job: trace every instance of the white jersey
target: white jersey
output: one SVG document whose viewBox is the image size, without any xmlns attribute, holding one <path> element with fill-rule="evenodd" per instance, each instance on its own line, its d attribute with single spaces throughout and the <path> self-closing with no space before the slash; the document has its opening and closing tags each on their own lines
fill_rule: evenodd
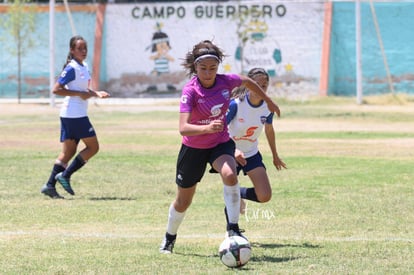
<svg viewBox="0 0 414 275">
<path fill-rule="evenodd" d="M 258 139 L 263 130 L 265 123 L 272 123 L 273 117 L 273 113 L 268 110 L 267 105 L 263 102 L 258 106 L 253 106 L 249 101 L 247 95 L 242 102 L 241 100 L 235 98 L 231 103 L 227 119 L 230 136 L 235 141 L 237 149 L 241 150 L 246 158 L 250 157 L 258 153 Z"/>
<path fill-rule="evenodd" d="M 84 62 L 80 65 L 76 60 L 72 59 L 69 64 L 65 67 L 60 76 L 58 80 L 58 83 L 65 86 L 69 90 L 87 92 L 89 84 L 91 78 L 87 64 Z M 88 102 L 87 100 L 83 100 L 80 96 L 66 96 L 63 103 L 60 113 L 60 117 L 69 118 L 78 118 L 87 116 Z"/>
</svg>

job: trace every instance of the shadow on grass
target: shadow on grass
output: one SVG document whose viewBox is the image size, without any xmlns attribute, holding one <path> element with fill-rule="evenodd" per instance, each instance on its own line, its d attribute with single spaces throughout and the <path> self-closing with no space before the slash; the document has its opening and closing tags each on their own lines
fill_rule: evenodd
<svg viewBox="0 0 414 275">
<path fill-rule="evenodd" d="M 256 262 L 269 262 L 278 263 L 292 261 L 299 259 L 304 257 L 278 257 L 274 256 L 275 251 L 271 250 L 273 249 L 289 247 L 297 248 L 312 249 L 317 249 L 321 248 L 321 246 L 308 243 L 298 244 L 290 244 L 260 243 L 250 243 L 253 249 L 259 248 L 266 249 L 270 252 L 264 255 L 255 257 L 254 255 L 249 261 Z M 211 257 L 218 258 L 218 255 L 209 255 L 193 253 L 175 252 L 173 253 L 182 256 L 189 256 L 207 258 Z M 244 266 L 236 269 L 243 270 L 250 270 L 248 267 Z"/>
<path fill-rule="evenodd" d="M 259 257 L 252 256 L 250 260 L 250 262 L 254 262 L 258 263 L 262 262 L 277 263 L 286 262 L 296 260 L 302 258 L 300 257 L 277 257 L 266 255 Z M 174 252 L 174 254 L 187 257 L 188 256 L 206 258 L 216 258 L 219 262 L 219 255 L 206 255 L 204 254 L 190 253 Z M 241 267 L 231 268 L 228 270 L 247 271 L 256 270 L 248 265 L 248 264 Z"/>
<path fill-rule="evenodd" d="M 136 200 L 136 198 L 124 197 L 92 197 L 88 199 L 92 201 L 132 201 Z"/>
<path fill-rule="evenodd" d="M 280 244 L 270 243 L 266 244 L 260 243 L 253 243 L 251 244 L 252 248 L 274 249 L 288 247 L 300 248 L 311 249 L 317 249 L 321 247 L 318 245 L 314 245 L 309 243 L 297 244 Z M 277 257 L 273 256 L 275 251 L 271 251 L 272 256 L 268 255 L 265 255 L 257 257 L 253 256 L 250 260 L 250 261 L 255 262 L 272 262 L 276 263 L 292 261 L 299 259 L 304 257 Z"/>
</svg>

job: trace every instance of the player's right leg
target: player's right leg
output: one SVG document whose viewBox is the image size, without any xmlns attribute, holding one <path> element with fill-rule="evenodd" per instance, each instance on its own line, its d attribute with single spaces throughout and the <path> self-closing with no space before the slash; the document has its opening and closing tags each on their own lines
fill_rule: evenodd
<svg viewBox="0 0 414 275">
<path fill-rule="evenodd" d="M 168 254 L 172 253 L 176 238 L 178 229 L 184 218 L 186 211 L 191 204 L 195 193 L 197 184 L 201 179 L 205 171 L 207 162 L 206 160 L 208 151 L 201 149 L 195 149 L 182 145 L 178 156 L 176 170 L 176 176 L 177 192 L 175 200 L 170 206 L 166 233 L 164 237 L 159 250 L 161 253 Z"/>
<path fill-rule="evenodd" d="M 174 202 L 170 205 L 166 233 L 160 247 L 160 253 L 169 254 L 173 252 L 173 250 L 179 226 L 180 226 L 184 218 L 186 211 L 191 204 L 194 195 L 196 190 L 196 185 L 189 188 L 183 188 L 178 186 L 177 191 L 177 196 Z"/>
<path fill-rule="evenodd" d="M 50 197 L 50 198 L 57 199 L 63 199 L 64 197 L 59 194 L 56 190 L 56 175 L 64 171 L 67 165 L 68 164 L 64 163 L 58 159 L 57 159 L 54 164 L 51 173 L 47 182 L 41 189 L 41 193 Z"/>
</svg>

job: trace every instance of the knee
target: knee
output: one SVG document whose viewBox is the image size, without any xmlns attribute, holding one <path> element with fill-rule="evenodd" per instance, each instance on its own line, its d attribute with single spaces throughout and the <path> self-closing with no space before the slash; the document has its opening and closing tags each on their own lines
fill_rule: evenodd
<svg viewBox="0 0 414 275">
<path fill-rule="evenodd" d="M 233 185 L 237 183 L 238 181 L 237 176 L 238 175 L 231 171 L 226 171 L 228 172 L 222 172 L 221 176 L 223 181 L 224 182 L 230 185 Z"/>
<path fill-rule="evenodd" d="M 97 144 L 95 145 L 91 148 L 94 153 L 94 154 L 98 153 L 98 152 L 100 148 L 99 143 L 95 143 Z"/>
<path fill-rule="evenodd" d="M 100 148 L 99 149 L 99 144 L 97 143 L 92 145 L 89 145 L 87 148 L 89 152 L 89 156 L 90 154 L 89 158 L 93 156 L 98 153 L 98 152 Z"/>
<path fill-rule="evenodd" d="M 271 192 L 266 192 L 268 193 L 259 194 L 261 193 L 257 194 L 256 193 L 258 201 L 261 203 L 265 203 L 271 200 L 272 194 Z"/>
<path fill-rule="evenodd" d="M 176 211 L 181 212 L 182 212 L 186 211 L 191 204 L 192 200 L 190 199 L 176 199 L 174 203 L 174 207 Z"/>
</svg>

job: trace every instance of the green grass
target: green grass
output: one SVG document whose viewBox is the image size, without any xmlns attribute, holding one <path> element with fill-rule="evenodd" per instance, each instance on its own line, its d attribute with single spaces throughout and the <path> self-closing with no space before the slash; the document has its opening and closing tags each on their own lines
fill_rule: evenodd
<svg viewBox="0 0 414 275">
<path fill-rule="evenodd" d="M 249 263 L 241 269 L 229 269 L 220 263 L 217 253 L 218 247 L 224 236 L 222 185 L 217 175 L 207 173 L 200 184 L 193 202 L 180 229 L 174 255 L 161 255 L 157 251 L 165 230 L 168 208 L 175 195 L 175 163 L 181 139 L 178 133 L 178 113 L 174 111 L 140 111 L 140 107 L 91 106 L 90 117 L 98 133 L 102 149 L 84 168 L 73 176 L 72 184 L 77 196 L 70 196 L 58 187 L 65 200 L 50 200 L 39 193 L 48 176 L 53 162 L 60 150 L 58 113 L 56 109 L 40 105 L 15 105 L 12 112 L 0 105 L 0 274 L 306 274 L 414 274 L 414 268 L 414 191 L 413 187 L 414 177 L 414 112 L 410 101 L 403 105 L 356 105 L 348 99 L 328 98 L 305 102 L 291 102 L 281 99 L 282 118 L 276 121 L 278 151 L 290 169 L 278 172 L 272 167 L 270 151 L 262 134 L 261 148 L 272 184 L 273 192 L 272 200 L 265 204 L 247 203 L 247 213 L 241 216 L 240 225 L 245 229 L 253 248 L 253 256 Z M 246 177 L 240 177 L 241 185 L 251 185 Z"/>
</svg>

